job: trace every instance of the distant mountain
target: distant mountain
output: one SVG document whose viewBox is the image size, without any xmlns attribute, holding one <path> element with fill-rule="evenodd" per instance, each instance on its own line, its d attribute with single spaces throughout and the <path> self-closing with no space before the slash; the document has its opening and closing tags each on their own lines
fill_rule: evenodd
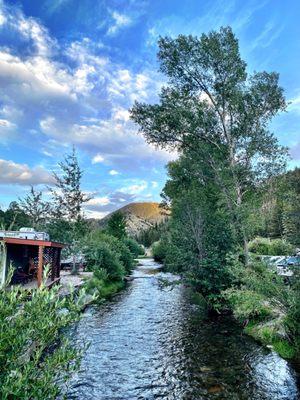
<svg viewBox="0 0 300 400">
<path fill-rule="evenodd" d="M 162 222 L 168 218 L 168 212 L 167 212 L 159 207 L 159 203 L 153 202 L 134 202 L 136 203 L 131 203 L 115 211 L 114 212 L 119 211 L 123 213 L 126 217 L 127 225 L 127 229 L 129 234 L 134 236 L 138 234 L 138 233 L 151 227 L 158 223 Z M 105 227 L 109 219 L 113 213 L 112 212 L 102 219 L 100 220 L 92 220 L 93 225 L 96 224 L 100 227 Z"/>
</svg>

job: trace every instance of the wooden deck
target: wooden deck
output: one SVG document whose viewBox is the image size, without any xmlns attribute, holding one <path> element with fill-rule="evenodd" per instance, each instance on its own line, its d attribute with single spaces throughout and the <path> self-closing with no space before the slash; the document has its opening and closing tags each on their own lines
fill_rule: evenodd
<svg viewBox="0 0 300 400">
<path fill-rule="evenodd" d="M 64 295 L 68 295 L 73 289 L 78 288 L 83 285 L 86 279 L 92 277 L 93 273 L 91 272 L 81 272 L 77 275 L 72 275 L 70 271 L 61 271 L 60 277 L 52 281 L 50 277 L 46 282 L 46 287 L 51 288 L 54 284 L 59 284 L 60 286 L 59 294 Z M 19 286 L 29 291 L 38 287 L 37 280 L 33 280 L 24 284 L 13 285 L 15 286 Z"/>
</svg>

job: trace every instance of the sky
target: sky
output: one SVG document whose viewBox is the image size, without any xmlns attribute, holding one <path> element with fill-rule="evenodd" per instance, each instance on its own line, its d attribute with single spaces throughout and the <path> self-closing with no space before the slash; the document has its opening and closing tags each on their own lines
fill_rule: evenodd
<svg viewBox="0 0 300 400">
<path fill-rule="evenodd" d="M 199 35 L 229 24 L 239 39 L 241 53 L 248 65 L 249 72 L 265 70 L 279 72 L 281 85 L 289 102 L 288 110 L 273 121 L 270 127 L 283 145 L 289 146 L 291 155 L 290 168 L 300 165 L 300 2 L 296 0 L 126 0 L 30 0 L 16 1 L 0 0 L 0 208 L 5 209 L 11 201 L 24 196 L 32 184 L 47 195 L 47 186 L 54 184 L 51 171 L 58 171 L 58 164 L 75 145 L 80 165 L 84 172 L 82 187 L 92 198 L 85 208 L 86 216 L 98 218 L 132 201 L 159 201 L 166 177 L 166 163 L 177 155 L 148 146 L 130 119 L 128 110 L 135 100 L 152 103 L 157 101 L 159 92 L 166 79 L 159 73 L 156 56 L 158 36 L 185 34 Z"/>
</svg>

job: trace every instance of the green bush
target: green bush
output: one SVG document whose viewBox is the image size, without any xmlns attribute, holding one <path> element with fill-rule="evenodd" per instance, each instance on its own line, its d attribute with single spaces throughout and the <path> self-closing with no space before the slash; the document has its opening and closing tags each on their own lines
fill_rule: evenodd
<svg viewBox="0 0 300 400">
<path fill-rule="evenodd" d="M 265 255 L 269 255 L 270 251 L 270 240 L 271 239 L 258 237 L 249 242 L 249 251 L 254 253 L 256 254 Z"/>
<path fill-rule="evenodd" d="M 227 299 L 233 310 L 234 315 L 238 320 L 243 321 L 249 319 L 262 319 L 267 317 L 271 315 L 272 311 L 270 307 L 265 300 L 264 296 L 252 290 L 248 290 L 242 289 L 243 290 L 233 289 L 229 289 L 224 292 Z"/>
<path fill-rule="evenodd" d="M 87 264 L 88 269 L 94 271 L 100 268 L 106 271 L 110 279 L 114 280 L 118 280 L 122 279 L 125 274 L 125 270 L 121 262 L 119 253 L 113 252 L 108 244 L 103 241 L 92 241 L 86 246 L 84 251 L 85 257 Z"/>
<path fill-rule="evenodd" d="M 112 279 L 121 279 L 132 270 L 134 263 L 134 258 L 129 249 L 123 241 L 102 231 L 93 231 L 86 237 L 85 242 L 84 253 L 88 264 L 88 268 L 92 270 L 96 268 L 104 268 L 109 274 Z"/>
<path fill-rule="evenodd" d="M 107 234 L 101 234 L 98 238 L 100 241 L 107 244 L 113 253 L 115 253 L 118 257 L 120 261 L 123 266 L 126 273 L 130 273 L 134 265 L 134 259 L 129 249 L 124 243 L 122 240 L 117 239 L 117 238 Z"/>
<path fill-rule="evenodd" d="M 276 256 L 283 255 L 290 255 L 295 251 L 294 246 L 282 239 L 272 239 L 266 238 L 258 237 L 249 242 L 249 250 L 255 254 L 264 255 Z"/>
<path fill-rule="evenodd" d="M 293 245 L 282 239 L 273 239 L 275 240 L 271 240 L 271 251 L 272 255 L 276 256 L 285 255 L 290 255 L 294 253 L 295 251 L 295 249 Z"/>
<path fill-rule="evenodd" d="M 154 260 L 160 262 L 164 262 L 168 252 L 168 244 L 165 240 L 161 240 L 157 242 L 155 242 L 152 246 L 152 254 L 154 258 Z"/>
<path fill-rule="evenodd" d="M 127 238 L 123 239 L 124 244 L 126 245 L 133 256 L 136 257 L 140 256 L 145 254 L 144 248 L 134 239 L 129 237 L 125 237 Z"/>
<path fill-rule="evenodd" d="M 110 297 L 116 293 L 124 287 L 124 282 L 119 280 L 120 281 L 110 281 L 108 276 L 105 280 L 101 278 L 102 274 L 99 275 L 97 268 L 94 272 L 93 277 L 85 282 L 85 288 L 89 294 L 93 294 L 96 298 L 98 302 L 102 302 L 104 298 L 105 299 Z"/>
<path fill-rule="evenodd" d="M 62 383 L 70 378 L 70 374 L 78 367 L 79 353 L 71 346 L 63 335 L 63 329 L 68 327 L 78 320 L 80 310 L 78 305 L 80 298 L 60 298 L 58 294 L 58 286 L 50 289 L 43 287 L 33 290 L 29 298 L 27 290 L 15 286 L 9 289 L 3 287 L 0 291 L 0 376 L 1 400 L 11 399 L 34 400 L 55 399 L 61 394 Z"/>
<path fill-rule="evenodd" d="M 295 271 L 294 274 L 294 279 L 291 283 L 288 293 L 289 306 L 287 312 L 286 320 L 285 321 L 285 325 L 293 344 L 298 358 L 300 361 L 300 273 Z"/>
</svg>

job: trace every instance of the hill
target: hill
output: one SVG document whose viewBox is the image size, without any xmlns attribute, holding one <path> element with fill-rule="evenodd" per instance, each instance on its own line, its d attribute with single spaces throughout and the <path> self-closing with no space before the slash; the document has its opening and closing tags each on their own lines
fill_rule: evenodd
<svg viewBox="0 0 300 400">
<path fill-rule="evenodd" d="M 129 234 L 135 236 L 140 232 L 149 228 L 153 226 L 157 223 L 161 222 L 168 218 L 167 213 L 159 207 L 159 203 L 153 202 L 134 202 L 136 203 L 131 203 L 113 212 L 119 211 L 126 216 L 127 224 L 127 230 Z M 104 227 L 109 219 L 113 213 L 109 213 L 106 217 L 102 219 L 97 221 L 97 222 L 100 227 Z M 95 221 L 92 222 L 95 223 Z"/>
</svg>

